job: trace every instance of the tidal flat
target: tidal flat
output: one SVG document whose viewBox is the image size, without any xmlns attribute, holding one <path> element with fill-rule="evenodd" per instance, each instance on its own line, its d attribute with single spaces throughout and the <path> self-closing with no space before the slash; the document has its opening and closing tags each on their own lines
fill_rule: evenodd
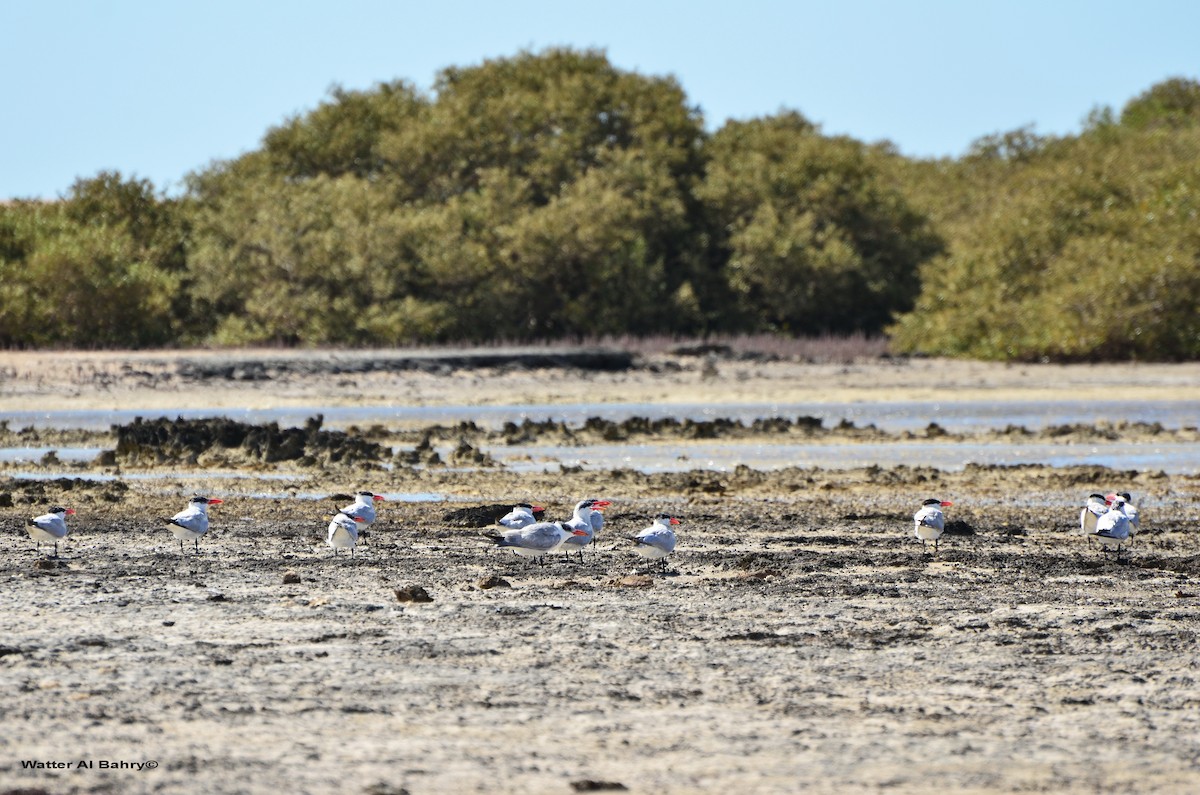
<svg viewBox="0 0 1200 795">
<path fill-rule="evenodd" d="M 0 688 L 0 790 L 63 792 L 249 792 L 677 792 L 1189 792 L 1200 786 L 1200 698 L 1194 662 L 1200 618 L 1200 475 L 1132 464 L 1000 465 L 962 458 L 951 468 L 913 459 L 901 464 L 706 467 L 694 459 L 666 472 L 560 462 L 533 470 L 502 459 L 503 428 L 409 422 L 356 424 L 294 458 L 270 457 L 270 445 L 119 451 L 116 430 L 34 429 L 43 446 L 92 445 L 115 452 L 104 459 L 0 461 Z M 0 411 L 138 409 L 149 419 L 176 410 L 258 409 L 284 405 L 422 406 L 705 402 L 723 419 L 748 403 L 938 401 L 1146 400 L 1186 407 L 1200 385 L 1196 366 L 1011 366 L 922 360 L 816 363 L 664 355 L 617 370 L 582 370 L 575 364 L 391 369 L 359 366 L 330 374 L 331 353 L 309 352 L 306 366 L 215 368 L 196 370 L 193 360 L 221 357 L 221 353 L 3 354 Z M 612 500 L 605 527 L 580 561 L 552 555 L 539 564 L 492 548 L 488 525 L 514 502 L 535 502 L 560 519 L 584 496 Z M 1077 533 L 1079 509 L 1094 491 L 1129 491 L 1142 509 L 1142 529 L 1119 561 Z M 1041 443 L 1169 440 L 1192 445 L 1194 427 L 1114 414 L 1044 439 L 1044 428 L 1023 429 Z M 675 426 L 568 424 L 546 428 L 524 443 L 695 443 Z M 352 558 L 325 545 L 325 528 L 346 495 L 361 488 L 389 496 Z M 197 491 L 222 497 L 198 550 L 182 549 L 163 523 Z M 633 554 L 628 538 L 662 511 L 679 517 L 679 546 L 662 570 Z M 929 419 L 910 432 L 823 422 L 821 444 L 930 443 Z M 76 510 L 57 558 L 36 550 L 22 523 L 56 502 Z M 954 501 L 937 554 L 912 538 L 912 513 L 927 496 Z M 816 430 L 796 422 L 730 433 L 769 446 Z M 941 427 L 937 444 L 984 444 L 1018 430 Z M 7 445 L 32 442 L 22 423 L 9 422 Z"/>
</svg>

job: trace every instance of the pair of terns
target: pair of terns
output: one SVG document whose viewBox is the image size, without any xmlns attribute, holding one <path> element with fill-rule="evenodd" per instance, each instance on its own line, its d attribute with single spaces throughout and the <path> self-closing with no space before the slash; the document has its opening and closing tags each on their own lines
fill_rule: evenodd
<svg viewBox="0 0 1200 795">
<path fill-rule="evenodd" d="M 198 539 L 209 530 L 208 506 L 222 503 L 220 499 L 201 496 L 194 496 L 184 510 L 165 520 L 174 536 L 180 540 L 181 552 L 185 541 L 190 540 L 194 542 L 198 553 Z M 76 514 L 73 509 L 55 506 L 46 514 L 27 520 L 29 534 L 37 544 L 38 552 L 42 542 L 54 543 L 54 555 L 58 556 L 58 543 L 68 535 L 68 527 L 65 520 L 66 516 Z"/>
<path fill-rule="evenodd" d="M 1127 492 L 1104 495 L 1096 493 L 1089 495 L 1088 502 L 1080 512 L 1080 527 L 1082 533 L 1099 541 L 1105 553 L 1110 549 L 1116 549 L 1118 559 L 1120 558 L 1122 545 L 1132 541 L 1140 526 L 1140 513 L 1137 507 L 1131 503 L 1131 495 Z"/>
<path fill-rule="evenodd" d="M 370 526 L 377 518 L 375 503 L 385 501 L 384 497 L 369 491 L 360 491 L 356 493 L 354 502 L 342 508 L 333 517 L 328 527 L 327 544 L 333 548 L 333 555 L 338 555 L 340 549 L 350 549 L 352 558 L 358 542 L 360 530 Z"/>
<path fill-rule="evenodd" d="M 509 548 L 519 556 L 538 559 L 547 554 L 561 551 L 565 553 L 577 552 L 582 562 L 582 549 L 595 541 L 596 534 L 603 526 L 602 510 L 612 504 L 608 500 L 586 499 L 576 504 L 571 518 L 564 521 L 539 521 L 535 515 L 544 511 L 541 507 L 526 503 L 518 504 L 497 522 L 506 530 L 486 535 L 500 548 Z M 675 549 L 676 539 L 671 525 L 680 523 L 678 519 L 667 514 L 660 514 L 651 526 L 643 530 L 631 539 L 636 543 L 635 552 L 651 559 L 663 559 Z"/>
<path fill-rule="evenodd" d="M 327 542 L 337 555 L 339 549 L 350 549 L 352 557 L 359 538 L 360 527 L 370 526 L 376 519 L 375 502 L 385 500 L 382 496 L 369 491 L 358 491 L 354 502 L 341 508 L 333 518 L 328 528 Z M 168 520 L 173 535 L 180 540 L 181 552 L 185 541 L 192 540 L 198 555 L 198 540 L 209 530 L 208 506 L 222 503 L 221 499 L 196 496 L 190 500 L 188 507 Z"/>
</svg>

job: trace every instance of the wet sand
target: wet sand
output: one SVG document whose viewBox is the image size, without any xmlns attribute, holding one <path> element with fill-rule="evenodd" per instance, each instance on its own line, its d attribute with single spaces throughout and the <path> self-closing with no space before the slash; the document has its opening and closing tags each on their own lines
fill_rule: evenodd
<svg viewBox="0 0 1200 795">
<path fill-rule="evenodd" d="M 379 793 L 628 791 L 633 792 L 1191 792 L 1200 786 L 1200 724 L 1194 660 L 1200 616 L 1200 478 L 1129 469 L 970 466 L 958 473 L 921 467 L 639 474 L 633 471 L 517 473 L 497 467 L 473 468 L 242 462 L 231 473 L 198 480 L 172 476 L 178 465 L 118 467 L 115 481 L 89 482 L 46 468 L 46 480 L 12 480 L 0 470 L 1 703 L 0 786 L 56 792 L 348 792 Z M 914 394 L 933 379 L 945 394 L 985 390 L 996 399 L 1018 392 L 1086 389 L 1103 371 L 1137 394 L 1184 395 L 1195 370 L 1134 366 L 1057 371 L 932 362 L 831 365 L 721 361 L 714 377 L 696 360 L 656 368 L 589 374 L 542 370 L 370 373 L 353 376 L 360 400 L 383 395 L 389 378 L 423 400 L 490 399 L 495 387 L 573 402 L 583 382 L 591 399 L 664 399 L 685 389 L 729 403 L 841 373 L 830 388 L 864 395 Z M 43 392 L 42 405 L 145 405 L 173 397 L 176 408 L 346 395 L 318 375 L 192 384 L 165 374 L 152 390 L 120 376 L 103 388 L 60 356 L 36 387 L 7 373 L 0 411 Z M 540 566 L 489 547 L 485 522 L 515 500 L 536 500 L 559 518 L 583 495 L 612 499 L 607 526 L 582 563 L 555 558 Z M 1091 490 L 1130 490 L 1146 512 L 1143 529 L 1126 558 L 1106 557 L 1074 532 L 1079 507 Z M 353 558 L 333 558 L 322 537 L 335 500 L 301 498 L 357 490 L 447 496 L 437 502 L 388 502 Z M 182 550 L 158 519 L 180 509 L 192 491 L 227 494 L 197 554 Z M 680 516 L 680 545 L 663 572 L 632 554 L 625 539 L 661 510 Z M 55 501 L 78 510 L 58 560 L 36 554 L 20 523 Z M 911 514 L 929 495 L 955 501 L 937 555 L 913 540 Z M 415 584 L 433 601 L 401 602 L 395 592 Z M 21 762 L 70 762 L 67 769 L 26 769 Z M 152 763 L 154 769 L 114 769 L 101 763 Z"/>
</svg>

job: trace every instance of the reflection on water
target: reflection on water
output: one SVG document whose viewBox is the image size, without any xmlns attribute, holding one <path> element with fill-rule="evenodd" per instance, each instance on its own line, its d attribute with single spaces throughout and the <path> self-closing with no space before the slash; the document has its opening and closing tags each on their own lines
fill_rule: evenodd
<svg viewBox="0 0 1200 795">
<path fill-rule="evenodd" d="M 92 462 L 103 450 L 99 448 L 71 447 L 11 447 L 9 448 L 0 448 L 0 462 L 7 463 L 24 463 L 40 461 L 47 455 L 53 453 L 58 460 L 64 462 Z"/>
<path fill-rule="evenodd" d="M 1010 442 L 940 442 L 906 441 L 874 443 L 756 443 L 732 441 L 714 442 L 622 443 L 573 446 L 541 445 L 484 445 L 482 449 L 511 472 L 556 471 L 562 466 L 593 470 L 630 469 L 648 473 L 696 470 L 731 471 L 741 464 L 762 471 L 792 466 L 843 469 L 874 465 L 889 467 L 898 465 L 925 466 L 946 470 L 961 470 L 969 463 L 998 465 L 1039 464 L 1054 466 L 1097 465 L 1117 469 L 1161 470 L 1169 474 L 1200 474 L 1200 444 L 1111 442 L 1096 443 Z M 149 481 L 212 479 L 294 482 L 304 479 L 299 474 L 228 471 L 192 471 L 136 472 L 117 474 L 49 470 L 8 472 L 12 478 L 48 480 L 66 476 L 98 481 L 128 480 Z M 414 502 L 443 501 L 446 495 L 430 492 L 382 492 L 387 500 Z M 264 498 L 326 499 L 328 494 L 291 491 L 253 495 Z M 73 459 L 70 452 L 59 450 L 60 460 L 92 460 L 97 451 L 89 450 L 87 457 Z M 0 457 L 0 461 L 20 463 L 28 459 Z M 456 467 L 441 471 L 472 471 L 471 467 Z M 36 448 L 33 458 L 40 460 L 43 451 Z"/>
<path fill-rule="evenodd" d="M 954 432 L 995 429 L 1016 425 L 1034 430 L 1051 425 L 1124 421 L 1158 423 L 1169 429 L 1196 425 L 1200 414 L 1200 401 L 1063 401 L 950 402 L 928 401 L 834 403 L 649 404 L 593 404 L 423 407 L 397 406 L 342 407 L 320 406 L 246 410 L 202 409 L 179 411 L 152 411 L 144 410 L 92 411 L 0 412 L 0 422 L 7 421 L 10 428 L 75 428 L 107 431 L 112 424 L 128 424 L 138 417 L 150 419 L 162 416 L 190 419 L 220 416 L 247 423 L 276 422 L 285 427 L 300 426 L 310 417 L 323 414 L 326 428 L 343 429 L 352 425 L 412 426 L 472 421 L 483 427 L 500 428 L 507 422 L 552 421 L 579 424 L 591 417 L 620 421 L 633 417 L 705 420 L 727 418 L 749 423 L 762 418 L 817 417 L 828 427 L 845 420 L 860 426 L 872 425 L 890 432 L 924 429 L 932 421 Z"/>
</svg>

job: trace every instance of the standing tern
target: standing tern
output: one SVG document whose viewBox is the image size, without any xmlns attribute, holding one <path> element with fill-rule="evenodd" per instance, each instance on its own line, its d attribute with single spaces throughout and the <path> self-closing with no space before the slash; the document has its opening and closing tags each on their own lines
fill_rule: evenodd
<svg viewBox="0 0 1200 795">
<path fill-rule="evenodd" d="M 611 505 L 611 501 L 592 499 L 585 499 L 576 504 L 572 518 L 563 522 L 564 527 L 577 532 L 564 540 L 562 550 L 568 554 L 573 551 L 578 552 L 581 564 L 583 560 L 582 549 L 593 542 L 595 537 L 595 531 L 592 519 L 598 512 Z"/>
<path fill-rule="evenodd" d="M 660 561 L 664 571 L 666 568 L 666 557 L 674 551 L 677 541 L 676 535 L 672 527 L 680 523 L 679 519 L 667 513 L 661 513 L 656 516 L 650 526 L 642 530 L 630 539 L 635 545 L 634 550 L 636 554 L 649 559 Z"/>
<path fill-rule="evenodd" d="M 598 535 L 603 528 L 605 523 L 605 519 L 603 513 L 599 510 L 594 509 L 590 517 L 590 521 L 593 534 L 591 543 L 594 545 L 596 543 Z"/>
<path fill-rule="evenodd" d="M 340 508 L 339 512 L 352 520 L 362 519 L 361 528 L 356 520 L 355 522 L 356 532 L 371 526 L 376 520 L 377 516 L 375 503 L 385 501 L 385 497 L 366 490 L 356 492 L 354 502 Z M 364 540 L 367 534 L 363 534 Z"/>
<path fill-rule="evenodd" d="M 1094 493 L 1089 495 L 1087 504 L 1080 512 L 1080 523 L 1081 533 L 1085 535 L 1095 534 L 1097 519 L 1108 511 L 1108 503 L 1103 494 Z"/>
<path fill-rule="evenodd" d="M 1137 506 L 1132 503 L 1131 496 L 1129 492 L 1116 493 L 1124 502 L 1122 507 L 1124 512 L 1130 521 L 1130 544 L 1140 530 L 1140 511 Z"/>
<path fill-rule="evenodd" d="M 175 537 L 180 540 L 181 552 L 183 551 L 183 545 L 186 540 L 192 540 L 195 544 L 196 554 L 199 554 L 198 539 L 209 530 L 209 518 L 207 514 L 208 506 L 222 503 L 222 499 L 205 497 L 197 495 L 191 498 L 188 506 L 170 519 L 164 521 L 171 525 L 170 530 Z"/>
<path fill-rule="evenodd" d="M 75 515 L 74 509 L 55 506 L 47 513 L 27 520 L 27 528 L 31 539 L 35 541 L 37 553 L 40 553 L 40 543 L 44 541 L 54 544 L 54 557 L 58 557 L 58 542 L 66 537 L 69 531 L 65 519 L 66 515 Z"/>
<path fill-rule="evenodd" d="M 337 556 L 339 548 L 350 548 L 352 559 L 355 553 L 355 549 L 359 536 L 359 524 L 366 525 L 366 521 L 362 516 L 351 517 L 340 511 L 332 519 L 328 527 L 327 544 L 333 548 L 333 554 Z"/>
<path fill-rule="evenodd" d="M 920 539 L 924 550 L 928 541 L 932 540 L 935 545 L 935 554 L 937 553 L 939 540 L 944 531 L 945 525 L 945 518 L 941 508 L 952 506 L 953 502 L 936 499 L 927 499 L 922 502 L 922 506 L 914 515 L 914 534 L 916 538 Z"/>
<path fill-rule="evenodd" d="M 558 549 L 568 537 L 586 534 L 581 530 L 569 530 L 564 527 L 562 522 L 540 522 L 523 528 L 507 530 L 501 533 L 493 533 L 485 534 L 500 548 L 510 548 L 516 555 L 535 559 Z"/>
<path fill-rule="evenodd" d="M 355 501 L 341 508 L 339 512 L 353 519 L 358 518 L 363 519 L 363 526 L 367 527 L 376 521 L 377 515 L 374 503 L 385 501 L 384 497 L 369 491 L 358 491 L 355 496 Z"/>
<path fill-rule="evenodd" d="M 1116 549 L 1118 562 L 1120 560 L 1122 544 L 1129 540 L 1132 533 L 1130 517 L 1124 511 L 1125 503 L 1123 497 L 1117 494 L 1110 494 L 1105 497 L 1109 502 L 1109 510 L 1097 520 L 1094 536 L 1102 545 L 1102 551 L 1106 554 L 1109 549 Z"/>
<path fill-rule="evenodd" d="M 1094 493 L 1089 496 L 1087 503 L 1080 513 L 1080 532 L 1087 537 L 1089 546 L 1093 544 L 1092 538 L 1095 533 L 1097 519 L 1108 511 L 1108 502 L 1103 494 Z"/>
</svg>

